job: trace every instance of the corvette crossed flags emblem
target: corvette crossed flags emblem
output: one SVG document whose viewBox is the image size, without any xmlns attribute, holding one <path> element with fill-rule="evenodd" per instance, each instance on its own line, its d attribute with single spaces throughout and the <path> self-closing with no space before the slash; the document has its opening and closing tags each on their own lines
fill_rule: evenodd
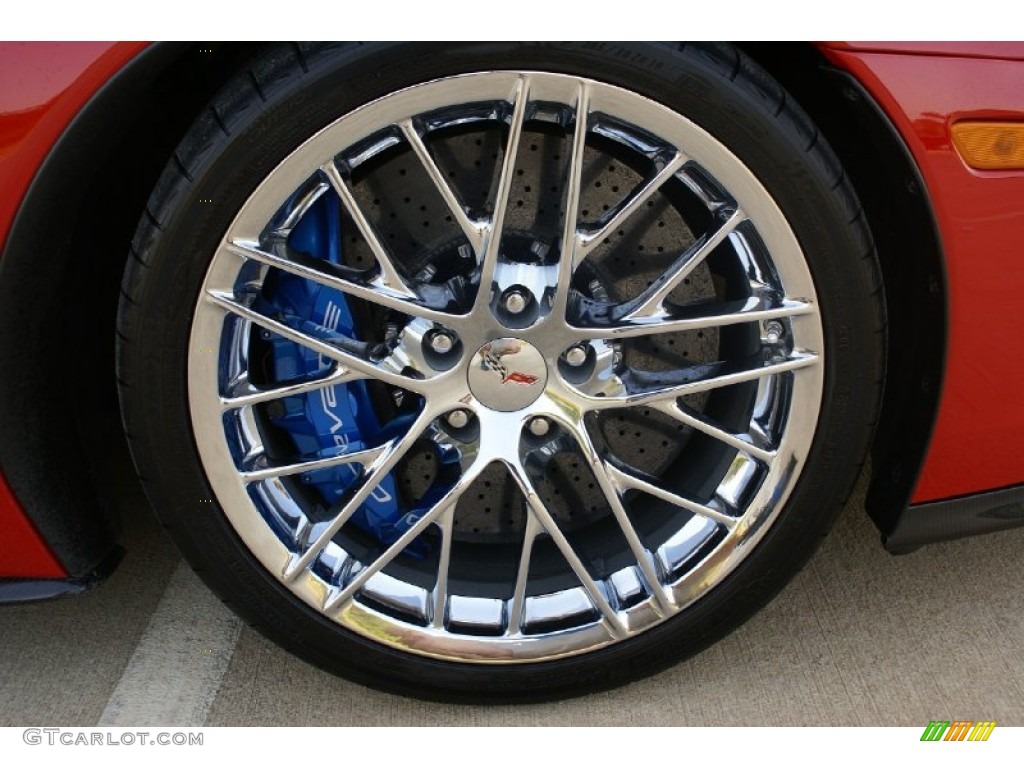
<svg viewBox="0 0 1024 768">
<path fill-rule="evenodd" d="M 512 382 L 524 385 L 531 385 L 537 381 L 538 377 L 525 373 L 517 371 L 510 371 L 508 367 L 502 362 L 499 355 L 494 353 L 489 347 L 482 354 L 482 362 L 484 367 L 489 370 L 493 371 L 502 377 L 502 384 Z"/>
</svg>

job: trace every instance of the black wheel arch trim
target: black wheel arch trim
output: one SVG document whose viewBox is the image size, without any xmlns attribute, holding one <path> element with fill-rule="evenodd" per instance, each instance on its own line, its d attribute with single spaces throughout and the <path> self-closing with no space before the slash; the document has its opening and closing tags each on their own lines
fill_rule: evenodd
<svg viewBox="0 0 1024 768">
<path fill-rule="evenodd" d="M 132 234 L 150 193 L 181 135 L 217 89 L 251 53 L 252 46 L 228 44 L 212 48 L 213 54 L 199 52 L 209 44 L 155 43 L 146 47 L 105 83 L 76 114 L 39 167 L 15 215 L 0 260 L 0 354 L 5 373 L 0 378 L 0 465 L 13 493 L 73 583 L 88 578 L 113 551 L 120 537 L 118 516 L 103 499 L 110 462 L 130 462 L 117 407 L 113 360 L 114 322 L 120 282 Z M 50 581 L 32 590 L 58 589 Z"/>
<path fill-rule="evenodd" d="M 805 44 L 739 44 L 742 48 L 782 83 L 810 115 L 839 156 L 864 207 L 876 243 L 888 313 L 888 360 L 881 412 L 871 450 L 871 477 L 864 505 L 885 541 L 904 525 L 903 518 L 910 514 L 912 496 L 927 457 L 938 412 L 945 371 L 948 334 L 947 276 L 941 235 L 923 176 L 905 140 L 877 101 L 853 75 L 829 64 L 813 46 Z"/>
<path fill-rule="evenodd" d="M 904 184 L 889 189 L 904 204 L 882 208 L 875 194 L 862 197 L 876 238 L 882 268 L 889 323 L 889 350 L 882 408 L 871 452 L 872 476 L 864 506 L 886 540 L 899 527 L 910 510 L 911 499 L 927 457 L 938 412 L 945 372 L 948 331 L 947 282 L 941 237 L 922 174 L 902 137 L 876 101 L 852 75 L 836 70 L 826 70 L 827 76 L 837 79 L 860 129 L 878 142 L 883 132 L 889 139 L 886 162 L 903 162 L 900 171 Z M 893 217 L 917 218 L 913 226 L 917 239 L 908 239 L 906 227 L 894 226 Z M 913 247 L 919 257 L 906 264 L 897 264 Z M 857 191 L 868 185 L 854 180 Z"/>
</svg>

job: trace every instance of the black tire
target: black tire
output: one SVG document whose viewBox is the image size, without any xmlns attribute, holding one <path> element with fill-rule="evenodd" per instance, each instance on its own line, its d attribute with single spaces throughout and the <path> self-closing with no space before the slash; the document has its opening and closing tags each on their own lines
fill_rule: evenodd
<svg viewBox="0 0 1024 768">
<path fill-rule="evenodd" d="M 528 701 L 576 695 L 613 686 L 650 674 L 702 649 L 733 629 L 771 599 L 810 557 L 849 496 L 866 454 L 880 401 L 884 357 L 885 313 L 871 235 L 855 194 L 833 152 L 807 116 L 771 77 L 733 47 L 708 45 L 500 44 L 270 46 L 222 91 L 194 123 L 163 172 L 138 226 L 125 272 L 119 318 L 118 373 L 124 422 L 136 465 L 154 509 L 194 569 L 232 609 L 269 638 L 312 663 L 361 683 L 415 697 L 463 701 Z M 350 632 L 308 607 L 259 564 L 221 511 L 198 454 L 192 429 L 185 371 L 192 316 L 212 255 L 229 224 L 257 185 L 295 147 L 343 114 L 399 89 L 452 74 L 500 69 L 558 72 L 592 78 L 644 95 L 690 118 L 731 150 L 761 181 L 790 223 L 804 252 L 819 297 L 826 350 L 822 407 L 810 455 L 786 506 L 751 553 L 714 589 L 677 615 L 629 639 L 576 656 L 534 663 L 490 666 L 441 660 L 398 651 Z"/>
</svg>

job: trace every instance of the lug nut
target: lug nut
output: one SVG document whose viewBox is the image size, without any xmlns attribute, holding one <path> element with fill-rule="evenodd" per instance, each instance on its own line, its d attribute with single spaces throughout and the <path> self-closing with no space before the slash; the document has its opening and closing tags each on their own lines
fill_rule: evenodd
<svg viewBox="0 0 1024 768">
<path fill-rule="evenodd" d="M 582 365 L 586 362 L 588 355 L 587 346 L 580 344 L 569 348 L 564 355 L 567 364 L 573 367 L 578 367 Z"/>
<path fill-rule="evenodd" d="M 433 351 L 439 354 L 446 354 L 452 350 L 455 344 L 455 340 L 452 334 L 446 331 L 436 331 L 431 334 L 429 341 L 430 346 Z"/>
<path fill-rule="evenodd" d="M 777 321 L 769 321 L 765 327 L 765 338 L 768 344 L 777 344 L 782 338 L 785 332 L 782 324 Z"/>
<path fill-rule="evenodd" d="M 447 415 L 446 419 L 448 424 L 455 429 L 462 429 L 469 423 L 469 413 L 465 410 L 459 409 L 453 411 Z"/>
<path fill-rule="evenodd" d="M 549 433 L 550 425 L 547 419 L 542 417 L 535 417 L 529 422 L 528 426 L 529 430 L 534 436 L 541 437 Z"/>
<path fill-rule="evenodd" d="M 528 303 L 528 299 L 524 292 L 518 289 L 511 289 L 505 293 L 503 300 L 503 306 L 506 311 L 514 315 L 522 313 L 525 309 Z"/>
</svg>

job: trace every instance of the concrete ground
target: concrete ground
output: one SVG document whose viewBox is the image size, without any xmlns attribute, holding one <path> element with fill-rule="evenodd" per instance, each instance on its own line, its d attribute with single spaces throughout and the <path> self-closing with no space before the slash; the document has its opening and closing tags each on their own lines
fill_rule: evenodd
<svg viewBox="0 0 1024 768">
<path fill-rule="evenodd" d="M 499 725 L 925 725 L 932 719 L 996 720 L 1000 725 L 1024 725 L 1024 592 L 1019 586 L 1024 530 L 928 547 L 898 559 L 884 552 L 857 494 L 812 562 L 768 607 L 721 643 L 657 676 L 621 689 L 557 704 L 508 707 L 471 707 L 418 702 L 368 690 L 320 671 L 289 655 L 242 625 L 202 587 L 151 518 L 139 493 L 126 481 L 118 497 L 127 521 L 127 558 L 105 586 L 77 599 L 0 609 L 0 725 Z"/>
</svg>

